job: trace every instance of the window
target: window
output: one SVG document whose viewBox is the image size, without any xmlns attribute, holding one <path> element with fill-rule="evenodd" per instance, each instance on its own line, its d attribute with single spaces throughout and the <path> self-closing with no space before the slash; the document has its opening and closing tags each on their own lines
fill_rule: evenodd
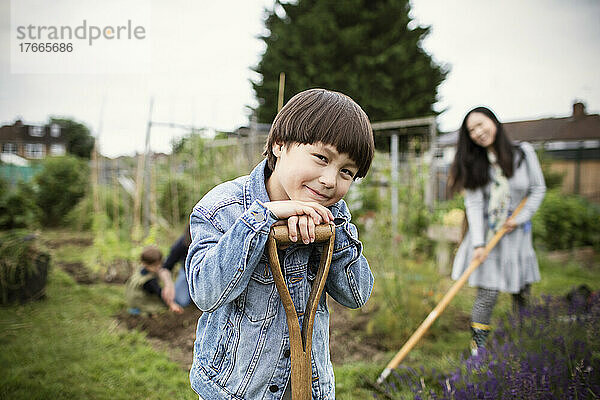
<svg viewBox="0 0 600 400">
<path fill-rule="evenodd" d="M 30 126 L 29 128 L 29 132 L 30 136 L 37 137 L 43 137 L 44 135 L 44 127 L 40 126 Z"/>
<path fill-rule="evenodd" d="M 66 151 L 65 145 L 63 144 L 52 144 L 50 147 L 50 154 L 54 156 L 60 156 L 65 155 Z"/>
<path fill-rule="evenodd" d="M 26 144 L 25 145 L 25 155 L 27 158 L 36 159 L 40 159 L 44 157 L 45 153 L 45 149 L 43 144 L 39 143 L 28 143 Z"/>
<path fill-rule="evenodd" d="M 14 143 L 4 143 L 2 146 L 2 153 L 8 153 L 17 154 L 17 145 Z"/>
<path fill-rule="evenodd" d="M 61 129 L 60 125 L 56 124 L 52 124 L 50 129 L 50 133 L 52 137 L 60 137 L 61 131 Z"/>
</svg>

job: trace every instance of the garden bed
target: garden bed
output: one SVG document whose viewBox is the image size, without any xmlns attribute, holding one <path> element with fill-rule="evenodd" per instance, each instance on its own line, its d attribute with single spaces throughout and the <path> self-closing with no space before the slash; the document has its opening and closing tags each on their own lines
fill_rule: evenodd
<svg viewBox="0 0 600 400">
<path fill-rule="evenodd" d="M 330 310 L 330 339 L 331 359 L 334 364 L 341 364 L 358 361 L 384 362 L 387 350 L 381 338 L 365 335 L 365 327 L 370 317 L 369 313 L 358 310 L 350 310 L 340 305 L 331 299 L 327 299 Z M 116 316 L 118 322 L 130 329 L 135 329 L 146 332 L 149 338 L 154 339 L 158 347 L 162 350 L 167 350 L 171 357 L 183 367 L 189 369 L 191 361 L 197 323 L 202 312 L 193 306 L 185 307 L 183 315 L 167 312 L 152 316 L 132 315 L 124 311 Z M 180 354 L 184 355 L 183 359 Z"/>
</svg>

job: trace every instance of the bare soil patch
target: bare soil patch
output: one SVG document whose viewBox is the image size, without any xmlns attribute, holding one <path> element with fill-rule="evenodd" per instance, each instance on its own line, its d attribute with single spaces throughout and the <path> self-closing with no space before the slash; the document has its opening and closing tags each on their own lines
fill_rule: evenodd
<svg viewBox="0 0 600 400">
<path fill-rule="evenodd" d="M 152 345 L 158 350 L 165 352 L 184 369 L 189 370 L 191 364 L 197 321 L 203 312 L 191 306 L 184 309 L 184 314 L 176 314 L 168 312 L 150 316 L 132 315 L 124 311 L 117 315 L 118 324 L 123 325 L 130 329 L 136 329 L 146 332 Z M 382 360 L 386 350 L 379 337 L 365 335 L 364 330 L 370 315 L 366 312 L 348 310 L 331 299 L 327 299 L 330 310 L 330 345 L 332 362 L 336 364 L 365 360 L 373 361 Z"/>
<path fill-rule="evenodd" d="M 66 237 L 68 238 L 64 238 L 53 240 L 45 240 L 44 243 L 48 248 L 52 249 L 56 249 L 64 246 L 69 245 L 80 247 L 87 247 L 93 245 L 93 239 L 89 238 L 70 238 Z"/>
<path fill-rule="evenodd" d="M 149 316 L 139 315 L 132 315 L 124 311 L 117 315 L 117 320 L 129 329 L 137 329 L 146 332 L 152 345 L 158 350 L 166 352 L 172 360 L 176 362 L 184 369 L 189 370 L 191 365 L 194 341 L 197 322 L 202 312 L 193 306 L 185 307 L 183 314 L 177 314 L 166 311 L 162 313 Z"/>
<path fill-rule="evenodd" d="M 98 282 L 98 277 L 94 274 L 80 262 L 61 262 L 56 264 L 63 270 L 69 274 L 77 283 L 82 284 L 92 284 Z"/>
<path fill-rule="evenodd" d="M 113 284 L 124 284 L 130 276 L 133 269 L 130 262 L 127 260 L 115 260 L 105 268 L 105 270 L 96 273 L 92 271 L 81 262 L 58 262 L 56 265 L 72 276 L 75 281 L 80 284 L 93 284 L 101 282 Z"/>
</svg>

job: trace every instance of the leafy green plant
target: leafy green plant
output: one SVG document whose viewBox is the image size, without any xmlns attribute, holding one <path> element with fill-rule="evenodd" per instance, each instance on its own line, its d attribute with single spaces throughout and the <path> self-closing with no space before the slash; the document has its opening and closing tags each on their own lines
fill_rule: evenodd
<svg viewBox="0 0 600 400">
<path fill-rule="evenodd" d="M 159 188 L 159 195 L 158 204 L 161 211 L 166 220 L 175 225 L 189 218 L 192 208 L 199 199 L 194 196 L 194 188 L 191 179 L 182 176 L 178 176 L 162 182 Z"/>
<path fill-rule="evenodd" d="M 36 223 L 38 219 L 40 211 L 35 201 L 35 194 L 32 186 L 20 180 L 14 188 L 10 188 L 8 184 L 4 183 L 0 183 L 0 229 L 12 229 L 33 227 Z"/>
<path fill-rule="evenodd" d="M 72 209 L 85 194 L 89 183 L 89 166 L 83 161 L 73 156 L 63 156 L 65 157 L 48 158 L 44 160 L 42 170 L 35 176 L 34 180 L 37 186 L 36 195 L 36 202 L 42 211 L 43 226 L 57 226 L 63 223 L 65 215 Z"/>
<path fill-rule="evenodd" d="M 107 217 L 107 226 L 114 226 L 116 221 L 118 226 L 131 225 L 131 216 L 127 213 L 131 207 L 132 200 L 128 199 L 124 199 L 118 195 L 115 199 L 114 189 L 107 186 L 98 186 L 98 197 L 101 208 L 101 212 Z M 95 214 L 94 209 L 94 200 L 91 191 L 88 191 L 84 197 L 68 212 L 63 221 L 65 225 L 73 228 L 77 230 L 91 230 Z M 128 205 L 126 200 L 130 200 Z"/>
<path fill-rule="evenodd" d="M 547 192 L 544 200 L 538 212 L 534 215 L 533 222 L 534 235 L 548 250 L 569 249 L 580 246 L 594 246 L 596 250 L 600 248 L 600 208 L 580 196 L 572 195 L 567 195 L 556 189 Z"/>
</svg>

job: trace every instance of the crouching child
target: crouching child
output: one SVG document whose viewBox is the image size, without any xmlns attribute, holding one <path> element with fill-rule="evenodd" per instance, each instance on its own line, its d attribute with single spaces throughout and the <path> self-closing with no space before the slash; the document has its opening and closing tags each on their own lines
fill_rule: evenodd
<svg viewBox="0 0 600 400">
<path fill-rule="evenodd" d="M 163 291 L 159 280 L 163 281 L 163 285 L 172 288 L 173 284 L 172 279 L 168 270 L 161 268 L 162 260 L 162 253 L 156 246 L 148 246 L 143 249 L 140 257 L 141 265 L 128 280 L 126 284 L 126 298 L 129 314 L 154 314 L 165 310 L 165 305 L 171 311 L 177 313 L 182 313 L 183 309 L 170 298 L 164 298 Z"/>
</svg>

